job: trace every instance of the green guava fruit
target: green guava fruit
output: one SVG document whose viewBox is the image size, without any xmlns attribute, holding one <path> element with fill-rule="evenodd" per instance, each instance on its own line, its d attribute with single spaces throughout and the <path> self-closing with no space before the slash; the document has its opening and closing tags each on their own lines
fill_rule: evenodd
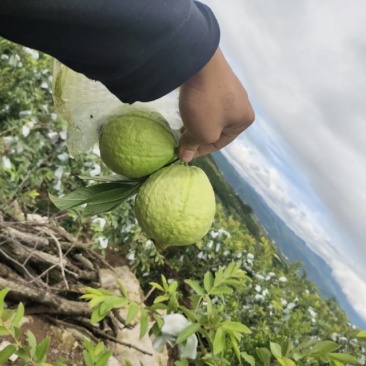
<svg viewBox="0 0 366 366">
<path fill-rule="evenodd" d="M 114 117 L 103 126 L 99 142 L 101 158 L 106 165 L 114 172 L 130 178 L 139 178 L 150 174 L 162 167 L 175 158 L 175 149 L 177 142 L 173 133 L 163 116 L 157 112 L 135 107 L 137 108 L 127 108 L 121 115 Z"/>
<path fill-rule="evenodd" d="M 214 191 L 206 174 L 200 168 L 188 166 L 181 164 L 173 164 L 159 170 L 150 176 L 143 184 L 138 191 L 135 203 L 135 209 L 136 217 L 142 229 L 149 238 L 153 240 L 158 249 L 163 249 L 172 246 L 183 246 L 193 244 L 205 236 L 211 227 L 214 217 L 216 208 Z"/>
</svg>

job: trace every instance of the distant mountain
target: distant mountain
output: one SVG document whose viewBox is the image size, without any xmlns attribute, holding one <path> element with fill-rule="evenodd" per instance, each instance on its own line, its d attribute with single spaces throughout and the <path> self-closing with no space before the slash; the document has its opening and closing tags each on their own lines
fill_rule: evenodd
<svg viewBox="0 0 366 366">
<path fill-rule="evenodd" d="M 308 247 L 305 241 L 295 234 L 277 214 L 268 206 L 264 200 L 246 180 L 239 174 L 221 152 L 212 154 L 219 169 L 227 182 L 234 190 L 244 203 L 252 207 L 254 214 L 257 218 L 271 240 L 275 242 L 280 251 L 288 258 L 290 262 L 298 261 L 302 262 L 308 278 L 317 285 L 320 293 L 326 298 L 336 298 L 339 304 L 346 312 L 351 322 L 361 328 L 366 328 L 366 323 L 354 310 L 348 301 L 337 281 L 333 277 L 331 268 L 325 261 Z"/>
</svg>

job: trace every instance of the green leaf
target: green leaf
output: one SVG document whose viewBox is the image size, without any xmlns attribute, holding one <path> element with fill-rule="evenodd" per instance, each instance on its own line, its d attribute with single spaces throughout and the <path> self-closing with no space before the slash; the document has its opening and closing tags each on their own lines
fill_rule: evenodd
<svg viewBox="0 0 366 366">
<path fill-rule="evenodd" d="M 174 291 L 175 293 L 178 287 L 178 282 L 176 281 L 172 281 L 174 282 L 171 282 L 169 286 L 169 290 L 168 290 L 170 294 L 174 293 Z"/>
<path fill-rule="evenodd" d="M 315 344 L 311 350 L 311 354 L 318 354 L 325 355 L 329 353 L 339 349 L 341 346 L 334 342 L 330 341 L 322 341 L 320 342 Z"/>
<path fill-rule="evenodd" d="M 126 365 L 127 366 L 133 366 L 130 360 L 126 359 L 124 361 Z"/>
<path fill-rule="evenodd" d="M 366 330 L 361 330 L 358 334 L 357 332 L 356 338 L 363 340 L 365 340 L 366 342 Z"/>
<path fill-rule="evenodd" d="M 94 348 L 94 355 L 97 356 L 105 349 L 105 346 L 103 342 L 98 342 L 98 343 Z"/>
<path fill-rule="evenodd" d="M 236 268 L 236 263 L 233 261 L 225 268 L 224 273 L 224 278 L 228 278 L 231 277 L 234 272 Z"/>
<path fill-rule="evenodd" d="M 229 295 L 233 293 L 233 289 L 229 287 L 225 286 L 220 286 L 222 287 L 214 287 L 211 291 L 210 293 L 213 295 L 225 295 L 223 294 Z"/>
<path fill-rule="evenodd" d="M 185 307 L 186 306 L 181 305 L 180 308 L 182 312 L 183 310 L 184 315 L 188 318 L 186 319 L 190 320 L 192 323 L 195 319 L 195 314 L 192 310 Z"/>
<path fill-rule="evenodd" d="M 4 326 L 0 326 L 0 336 L 9 335 L 9 333 L 8 329 Z"/>
<path fill-rule="evenodd" d="M 282 366 L 296 366 L 296 363 L 292 360 L 291 359 L 286 357 L 281 357 L 283 358 L 278 358 L 277 360 L 280 364 Z"/>
<path fill-rule="evenodd" d="M 127 299 L 128 297 L 128 293 L 126 288 L 123 284 L 118 278 L 117 280 L 117 284 L 118 282 L 119 289 L 121 293 L 121 295 Z"/>
<path fill-rule="evenodd" d="M 86 351 L 88 350 L 83 350 L 83 358 L 86 365 L 87 366 L 94 366 L 94 359 L 90 352 Z"/>
<path fill-rule="evenodd" d="M 165 276 L 163 275 L 161 275 L 161 279 L 164 290 L 164 292 L 168 292 L 169 290 L 169 286 Z"/>
<path fill-rule="evenodd" d="M 177 338 L 176 343 L 177 344 L 179 344 L 183 342 L 188 339 L 191 335 L 197 332 L 201 329 L 201 325 L 198 323 L 193 323 L 182 330 Z"/>
<path fill-rule="evenodd" d="M 250 334 L 252 333 L 250 329 L 246 326 L 243 324 L 239 322 L 229 321 L 225 321 L 220 325 L 222 329 L 228 332 L 237 332 L 246 334 Z"/>
<path fill-rule="evenodd" d="M 241 356 L 240 351 L 239 349 L 237 340 L 231 335 L 229 335 L 230 340 L 231 344 L 231 348 L 232 347 L 239 362 L 241 365 Z"/>
<path fill-rule="evenodd" d="M 107 366 L 109 360 L 112 355 L 112 352 L 109 350 L 104 349 L 102 353 L 97 357 L 97 362 L 96 360 L 95 366 Z"/>
<path fill-rule="evenodd" d="M 9 288 L 5 288 L 1 290 L 0 291 L 0 314 L 1 316 L 3 309 L 4 311 L 4 301 L 7 294 L 10 290 Z"/>
<path fill-rule="evenodd" d="M 150 282 L 150 285 L 155 288 L 163 292 L 165 292 L 163 287 L 159 284 L 155 282 Z"/>
<path fill-rule="evenodd" d="M 275 358 L 280 359 L 278 358 L 282 358 L 282 349 L 280 344 L 272 342 L 270 342 L 270 349 Z"/>
<path fill-rule="evenodd" d="M 136 317 L 140 309 L 139 304 L 138 304 L 135 302 L 131 302 L 128 307 L 127 315 L 126 319 L 126 323 L 128 324 L 133 321 Z"/>
<path fill-rule="evenodd" d="M 341 362 L 333 359 L 329 359 L 329 365 L 332 366 L 344 366 L 344 363 Z"/>
<path fill-rule="evenodd" d="M 83 211 L 83 215 L 86 216 L 92 216 L 97 215 L 101 213 L 108 212 L 118 207 L 124 200 L 125 199 L 123 199 L 113 202 L 102 203 L 96 204 L 87 204 L 87 205 Z"/>
<path fill-rule="evenodd" d="M 128 178 L 124 176 L 115 174 L 114 175 L 102 176 L 96 176 L 92 177 L 83 175 L 80 175 L 77 177 L 83 180 L 90 180 L 102 182 L 120 182 L 134 184 L 142 180 L 138 179 Z"/>
<path fill-rule="evenodd" d="M 28 344 L 30 348 L 30 354 L 33 359 L 36 351 L 37 343 L 36 339 L 33 333 L 29 330 L 28 330 L 26 334 L 27 334 L 27 338 Z"/>
<path fill-rule="evenodd" d="M 180 359 L 182 360 L 175 361 L 174 366 L 189 366 L 189 363 L 187 359 Z"/>
<path fill-rule="evenodd" d="M 85 212 L 90 215 L 96 212 L 102 212 L 111 209 L 122 202 L 125 199 L 131 196 L 137 192 L 139 185 L 132 185 L 128 183 L 104 183 L 78 189 L 60 198 L 49 194 L 50 201 L 60 210 L 63 211 L 84 204 L 89 204 Z"/>
<path fill-rule="evenodd" d="M 261 362 L 265 365 L 263 366 L 268 366 L 270 365 L 271 353 L 267 348 L 262 347 L 260 348 L 256 348 L 256 353 Z"/>
<path fill-rule="evenodd" d="M 15 345 L 11 344 L 8 344 L 4 349 L 0 351 L 0 365 L 4 365 L 4 363 L 8 361 L 9 358 L 13 355 L 16 350 L 17 349 Z"/>
<path fill-rule="evenodd" d="M 255 358 L 247 353 L 248 352 L 242 352 L 241 355 L 244 360 L 252 366 L 255 366 Z"/>
<path fill-rule="evenodd" d="M 214 286 L 215 287 L 219 285 L 222 281 L 223 279 L 224 271 L 222 267 L 220 265 L 219 268 L 215 275 Z"/>
<path fill-rule="evenodd" d="M 137 192 L 138 188 L 139 187 L 133 186 L 132 189 L 130 185 L 126 185 L 120 187 L 97 194 L 83 201 L 83 203 L 88 203 L 86 211 L 87 211 L 88 207 L 90 212 L 94 206 L 105 206 L 105 207 L 113 205 L 117 205 Z"/>
<path fill-rule="evenodd" d="M 204 289 L 205 289 L 207 293 L 209 293 L 213 286 L 214 280 L 213 274 L 209 271 L 205 273 L 204 278 Z"/>
<path fill-rule="evenodd" d="M 105 193 L 105 192 L 117 189 L 121 187 L 121 183 L 101 183 L 103 184 L 92 185 L 94 186 L 80 188 L 72 192 L 67 194 L 62 197 L 57 197 L 50 194 L 49 193 L 49 197 L 52 203 L 61 211 L 69 209 L 80 205 L 86 203 L 85 201 L 92 198 L 101 193 Z M 128 188 L 132 188 L 129 185 Z"/>
<path fill-rule="evenodd" d="M 11 322 L 11 326 L 14 327 L 18 327 L 20 322 L 24 315 L 24 305 L 21 303 L 19 303 L 19 304 L 16 311 L 15 315 Z"/>
<path fill-rule="evenodd" d="M 148 313 L 144 308 L 141 312 L 140 325 L 140 330 L 139 339 L 141 339 L 144 337 L 148 330 Z"/>
<path fill-rule="evenodd" d="M 156 313 L 155 314 L 154 312 L 153 317 L 155 320 L 157 324 L 159 329 L 161 329 L 164 324 L 164 321 L 160 315 Z"/>
<path fill-rule="evenodd" d="M 338 361 L 345 363 L 352 364 L 358 364 L 358 360 L 353 356 L 348 354 L 342 353 L 329 353 L 329 358 Z"/>
<path fill-rule="evenodd" d="M 221 328 L 218 328 L 216 332 L 213 344 L 213 354 L 216 355 L 220 353 L 225 349 L 226 343 L 226 339 L 225 334 Z"/>
<path fill-rule="evenodd" d="M 157 304 L 168 300 L 169 298 L 169 296 L 165 295 L 159 295 L 161 296 L 157 296 L 154 300 L 154 304 Z"/>
<path fill-rule="evenodd" d="M 106 314 L 101 313 L 100 309 L 101 307 L 100 303 L 94 310 L 92 313 L 90 322 L 93 324 L 95 324 L 102 320 L 106 315 Z"/>
<path fill-rule="evenodd" d="M 1 315 L 1 319 L 4 323 L 8 321 L 10 319 L 15 315 L 15 311 L 11 309 L 3 309 L 3 311 Z"/>
<path fill-rule="evenodd" d="M 292 358 L 296 361 L 297 361 L 307 356 L 311 353 L 311 348 L 312 350 L 313 345 L 317 343 L 317 341 L 313 339 L 309 339 L 305 341 L 300 343 L 301 344 L 297 345 L 293 351 Z"/>
<path fill-rule="evenodd" d="M 204 294 L 205 293 L 203 288 L 199 285 L 198 281 L 194 280 L 192 280 L 188 279 L 188 280 L 183 281 L 190 286 L 198 295 L 203 296 Z"/>
<path fill-rule="evenodd" d="M 46 356 L 48 349 L 50 341 L 50 337 L 46 337 L 37 345 L 35 353 L 35 357 L 34 357 L 36 362 L 43 362 Z"/>
<path fill-rule="evenodd" d="M 291 355 L 294 348 L 294 345 L 292 341 L 290 340 L 285 340 L 285 341 L 281 343 L 282 355 L 285 357 L 289 357 Z"/>
</svg>

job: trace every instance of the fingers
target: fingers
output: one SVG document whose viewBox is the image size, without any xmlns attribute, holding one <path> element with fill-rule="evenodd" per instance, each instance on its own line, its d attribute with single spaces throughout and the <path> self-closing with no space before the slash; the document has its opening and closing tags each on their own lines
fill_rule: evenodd
<svg viewBox="0 0 366 366">
<path fill-rule="evenodd" d="M 206 155 L 221 149 L 233 141 L 238 135 L 228 135 L 222 134 L 216 142 L 212 143 L 200 143 L 194 142 L 194 136 L 193 138 L 183 126 L 181 131 L 182 133 L 178 150 L 178 154 L 180 159 L 185 162 L 190 162 L 191 160 L 200 156 Z"/>
<path fill-rule="evenodd" d="M 179 107 L 184 126 L 180 140 L 178 150 L 179 158 L 185 162 L 190 162 L 193 158 L 219 150 L 230 143 L 254 121 L 254 112 L 244 88 L 223 56 L 219 48 L 208 64 L 180 88 Z"/>
</svg>

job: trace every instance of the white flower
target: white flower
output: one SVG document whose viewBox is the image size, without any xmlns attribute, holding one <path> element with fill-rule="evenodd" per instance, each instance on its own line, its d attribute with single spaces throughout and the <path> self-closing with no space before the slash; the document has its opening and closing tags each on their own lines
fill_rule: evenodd
<svg viewBox="0 0 366 366">
<path fill-rule="evenodd" d="M 108 238 L 98 237 L 98 239 L 100 247 L 104 249 L 107 248 L 108 244 Z"/>
<path fill-rule="evenodd" d="M 11 163 L 10 159 L 5 156 L 3 156 L 2 159 L 2 164 L 4 168 L 11 169 Z"/>
<path fill-rule="evenodd" d="M 309 314 L 310 312 L 311 317 L 315 318 L 317 315 L 317 313 L 312 309 L 314 308 L 309 307 L 308 310 Z"/>
<path fill-rule="evenodd" d="M 49 86 L 47 82 L 43 81 L 40 86 L 42 89 L 48 89 L 49 87 Z"/>
<path fill-rule="evenodd" d="M 282 276 L 282 278 L 281 276 L 278 280 L 281 282 L 287 282 L 287 278 Z"/>
<path fill-rule="evenodd" d="M 215 239 L 216 238 L 219 236 L 219 233 L 214 231 L 211 231 L 210 234 L 211 238 Z"/>
<path fill-rule="evenodd" d="M 29 127 L 25 125 L 23 125 L 22 128 L 22 134 L 25 138 L 26 137 L 29 135 L 30 131 Z"/>
<path fill-rule="evenodd" d="M 60 133 L 59 131 L 59 135 L 61 139 L 65 141 L 67 136 L 67 132 L 65 131 L 61 131 Z"/>
<path fill-rule="evenodd" d="M 19 112 L 19 117 L 21 117 L 19 118 L 24 117 L 32 115 L 32 111 L 28 110 L 23 111 Z"/>
<path fill-rule="evenodd" d="M 161 335 L 156 338 L 153 343 L 154 350 L 161 352 L 163 348 L 167 343 L 171 344 L 175 342 L 175 341 L 179 335 L 185 328 L 191 324 L 183 315 L 179 314 L 169 314 L 164 317 L 164 324 L 161 330 Z M 195 359 L 197 355 L 197 349 L 198 341 L 197 336 L 194 334 L 187 339 L 187 341 L 180 344 L 178 346 L 180 357 L 190 359 Z"/>
<path fill-rule="evenodd" d="M 207 244 L 207 248 L 211 249 L 213 246 L 213 242 L 211 239 Z"/>
<path fill-rule="evenodd" d="M 256 285 L 255 288 L 256 291 L 259 292 L 261 291 L 261 286 L 260 285 Z"/>
<path fill-rule="evenodd" d="M 57 180 L 61 180 L 64 170 L 65 169 L 61 166 L 59 166 L 55 171 L 55 177 Z"/>
<path fill-rule="evenodd" d="M 24 51 L 29 54 L 31 55 L 34 60 L 38 60 L 39 58 L 39 52 L 33 49 L 31 49 L 27 47 L 23 47 Z"/>
<path fill-rule="evenodd" d="M 254 298 L 256 299 L 254 300 L 258 300 L 263 301 L 264 300 L 264 296 L 260 294 L 256 294 Z"/>
<path fill-rule="evenodd" d="M 99 217 L 94 217 L 92 220 L 93 223 L 97 223 L 100 227 L 102 230 L 106 224 L 106 219 Z"/>
<path fill-rule="evenodd" d="M 93 169 L 90 171 L 90 175 L 91 177 L 99 175 L 101 172 L 101 168 L 99 164 L 95 164 Z"/>
<path fill-rule="evenodd" d="M 52 142 L 56 142 L 59 136 L 58 132 L 52 131 L 51 131 L 47 133 L 47 135 Z"/>
<path fill-rule="evenodd" d="M 219 235 L 222 236 L 220 235 L 224 235 L 228 237 L 229 237 L 231 236 L 229 232 L 228 232 L 222 228 L 221 227 L 218 231 Z"/>
<path fill-rule="evenodd" d="M 94 146 L 92 149 L 92 153 L 100 157 L 100 150 L 98 146 Z"/>
<path fill-rule="evenodd" d="M 69 158 L 69 154 L 65 152 L 62 153 L 57 156 L 60 161 L 64 161 L 63 162 L 68 160 Z"/>
<path fill-rule="evenodd" d="M 154 245 L 152 240 L 148 239 L 145 243 L 145 248 L 147 249 L 151 249 Z"/>
<path fill-rule="evenodd" d="M 135 258 L 135 253 L 134 252 L 130 252 L 126 257 L 128 260 L 133 261 Z"/>
<path fill-rule="evenodd" d="M 252 253 L 248 253 L 247 256 L 247 257 L 249 260 L 253 260 L 254 259 L 254 255 Z"/>
<path fill-rule="evenodd" d="M 268 289 L 264 289 L 262 293 L 263 296 L 265 296 L 269 294 L 269 290 Z"/>
</svg>

